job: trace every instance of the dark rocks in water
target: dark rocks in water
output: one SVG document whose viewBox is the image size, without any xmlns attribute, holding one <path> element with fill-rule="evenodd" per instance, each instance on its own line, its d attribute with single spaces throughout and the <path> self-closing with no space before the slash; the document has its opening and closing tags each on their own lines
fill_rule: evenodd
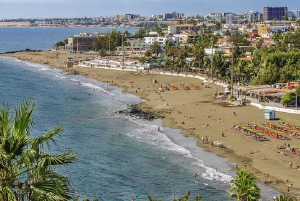
<svg viewBox="0 0 300 201">
<path fill-rule="evenodd" d="M 12 51 L 4 52 L 0 53 L 1 54 L 10 54 L 20 52 L 40 52 L 44 50 L 38 50 L 24 49 L 25 50 L 20 50 Z"/>
<path fill-rule="evenodd" d="M 70 70 L 67 72 L 71 75 L 80 75 L 80 71 L 74 70 Z"/>
<path fill-rule="evenodd" d="M 171 112 L 169 111 L 163 110 L 159 110 L 157 111 L 149 107 L 147 107 L 141 104 L 131 104 L 127 109 L 116 112 L 118 113 L 128 115 L 139 118 L 150 120 L 162 118 L 164 118 L 166 113 L 167 114 Z"/>
</svg>

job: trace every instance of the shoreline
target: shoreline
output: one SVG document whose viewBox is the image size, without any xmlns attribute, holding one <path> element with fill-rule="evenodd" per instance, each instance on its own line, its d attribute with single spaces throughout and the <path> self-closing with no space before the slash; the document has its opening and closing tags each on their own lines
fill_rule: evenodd
<svg viewBox="0 0 300 201">
<path fill-rule="evenodd" d="M 295 156 L 278 154 L 276 147 L 279 144 L 289 143 L 300 148 L 300 142 L 294 139 L 286 141 L 272 140 L 265 142 L 258 142 L 229 128 L 235 124 L 254 121 L 260 123 L 265 122 L 263 115 L 263 111 L 252 106 L 235 106 L 221 101 L 215 100 L 212 96 L 213 92 L 223 92 L 224 89 L 220 86 L 209 83 L 210 87 L 206 89 L 201 85 L 201 81 L 194 78 L 188 78 L 165 75 L 153 74 L 136 74 L 131 72 L 121 71 L 117 72 L 110 70 L 80 67 L 64 68 L 63 64 L 68 55 L 60 54 L 58 59 L 54 54 L 45 51 L 36 53 L 28 52 L 19 52 L 12 54 L 2 54 L 2 56 L 8 56 L 29 62 L 42 64 L 57 68 L 70 73 L 74 73 L 116 86 L 122 88 L 124 92 L 137 95 L 142 99 L 148 100 L 138 105 L 144 110 L 152 110 L 163 114 L 162 122 L 165 127 L 180 129 L 185 136 L 193 137 L 198 141 L 197 145 L 203 148 L 207 151 L 216 153 L 222 157 L 253 173 L 257 177 L 257 181 L 262 184 L 278 190 L 283 194 L 287 193 L 286 188 L 290 187 L 290 195 L 299 197 L 300 183 L 295 178 L 300 172 L 299 170 L 289 168 L 288 162 L 292 160 L 294 165 L 300 165 L 299 156 Z M 165 84 L 169 83 L 173 83 L 178 86 L 183 82 L 187 84 L 194 83 L 200 86 L 199 90 L 192 89 L 188 91 L 182 89 L 159 92 L 158 89 L 160 81 Z M 300 125 L 299 117 L 294 114 L 285 114 L 277 111 L 277 116 L 282 119 L 296 123 Z M 226 145 L 226 149 L 215 146 L 211 146 L 210 141 L 220 141 Z M 201 137 L 208 136 L 208 142 L 202 142 Z M 250 150 L 259 150 L 258 154 L 250 154 Z M 80 55 L 83 59 L 92 55 Z M 271 160 L 262 160 L 266 155 Z M 287 180 L 293 182 L 293 186 L 286 182 Z M 225 132 L 225 137 L 221 137 L 221 132 Z M 209 127 L 203 127 L 203 124 L 209 124 Z M 237 116 L 233 116 L 233 112 L 237 112 Z M 159 83 L 153 83 L 154 78 Z M 128 82 L 133 80 L 133 85 Z M 224 122 L 218 122 L 219 118 Z M 185 121 L 184 125 L 179 123 Z M 207 117 L 212 115 L 212 119 Z M 43 63 L 47 60 L 47 64 Z"/>
<path fill-rule="evenodd" d="M 140 27 L 121 27 L 105 26 L 40 26 L 24 25 L 0 25 L 0 29 L 2 27 L 6 28 L 10 27 L 23 28 L 103 28 L 120 29 L 140 29 Z"/>
</svg>

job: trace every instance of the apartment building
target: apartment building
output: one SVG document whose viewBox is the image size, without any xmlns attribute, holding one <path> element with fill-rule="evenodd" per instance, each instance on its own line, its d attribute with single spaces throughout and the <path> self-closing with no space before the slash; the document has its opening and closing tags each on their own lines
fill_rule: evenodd
<svg viewBox="0 0 300 201">
<path fill-rule="evenodd" d="M 174 44 L 174 45 L 178 45 L 178 44 L 180 40 L 181 39 L 177 36 L 155 36 L 151 37 L 144 37 L 145 43 L 151 45 L 152 43 L 157 41 L 158 42 L 160 46 L 164 46 L 167 40 L 168 40 Z"/>
<path fill-rule="evenodd" d="M 257 31 L 258 29 L 258 35 L 263 36 L 267 36 L 270 32 L 270 27 L 258 27 Z"/>
<path fill-rule="evenodd" d="M 196 33 L 200 30 L 199 26 L 195 26 L 191 24 L 179 24 L 175 25 L 172 25 L 168 26 L 168 34 L 179 34 L 183 32 L 192 32 Z"/>
<path fill-rule="evenodd" d="M 120 15 L 116 15 L 115 20 L 120 21 L 127 21 L 133 19 L 135 19 L 139 17 L 139 15 L 135 14 L 118 14 Z"/>
<path fill-rule="evenodd" d="M 267 27 L 258 27 L 258 35 L 262 36 L 263 38 L 270 37 L 272 34 L 277 33 L 284 33 L 288 31 L 288 27 L 286 26 L 271 26 Z"/>
<path fill-rule="evenodd" d="M 300 18 L 300 11 L 298 10 L 291 10 L 293 11 L 289 11 L 291 12 L 291 16 L 288 16 L 292 18 L 295 17 L 296 19 Z"/>
<path fill-rule="evenodd" d="M 173 12 L 171 13 L 167 13 L 163 14 L 163 19 L 166 20 L 175 19 L 179 19 L 184 17 L 184 14 L 183 13 Z"/>
<path fill-rule="evenodd" d="M 79 35 L 75 35 L 72 37 L 68 38 L 68 44 L 65 46 L 69 46 L 74 51 L 90 51 L 95 49 L 93 45 L 94 40 L 97 36 L 97 34 L 85 33 L 80 33 Z"/>
<path fill-rule="evenodd" d="M 264 7 L 263 19 L 264 21 L 278 19 L 278 20 L 282 20 L 284 16 L 287 16 L 287 11 L 288 11 L 287 7 Z"/>
</svg>

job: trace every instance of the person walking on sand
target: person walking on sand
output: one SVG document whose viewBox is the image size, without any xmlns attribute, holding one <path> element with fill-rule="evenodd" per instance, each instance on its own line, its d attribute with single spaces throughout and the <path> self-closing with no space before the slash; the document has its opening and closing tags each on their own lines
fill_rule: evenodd
<svg viewBox="0 0 300 201">
<path fill-rule="evenodd" d="M 236 112 L 235 111 L 233 112 L 234 116 L 236 116 Z"/>
<path fill-rule="evenodd" d="M 292 162 L 290 160 L 289 164 L 291 170 L 292 168 Z"/>
</svg>

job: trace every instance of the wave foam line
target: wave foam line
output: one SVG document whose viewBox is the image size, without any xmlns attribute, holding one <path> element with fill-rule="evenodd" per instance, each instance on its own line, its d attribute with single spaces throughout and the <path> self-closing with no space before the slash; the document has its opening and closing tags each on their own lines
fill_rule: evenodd
<svg viewBox="0 0 300 201">
<path fill-rule="evenodd" d="M 147 124 L 141 121 L 137 121 L 136 119 L 129 117 L 127 117 L 128 120 L 139 125 L 142 128 L 139 128 L 126 134 L 127 136 L 136 138 L 138 140 L 144 143 L 145 143 L 156 146 L 162 149 L 168 150 L 173 152 L 178 153 L 185 157 L 191 158 L 195 160 L 196 161 L 191 164 L 193 166 L 201 167 L 200 168 L 204 169 L 204 171 L 201 175 L 204 179 L 220 181 L 224 183 L 229 184 L 232 179 L 233 179 L 232 176 L 216 171 L 215 169 L 205 165 L 203 160 L 196 158 L 191 155 L 190 151 L 172 142 L 166 135 L 162 133 L 157 130 L 157 126 Z M 162 127 L 161 130 L 162 132 Z"/>
</svg>

